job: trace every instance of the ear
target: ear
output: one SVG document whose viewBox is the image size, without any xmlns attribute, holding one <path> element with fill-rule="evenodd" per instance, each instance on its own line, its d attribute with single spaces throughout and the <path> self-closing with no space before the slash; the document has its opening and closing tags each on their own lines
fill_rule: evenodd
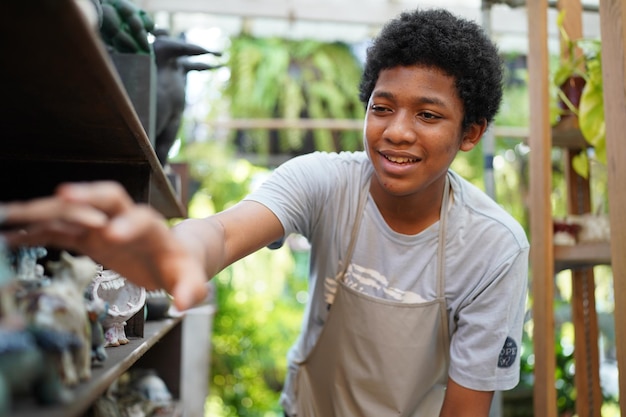
<svg viewBox="0 0 626 417">
<path fill-rule="evenodd" d="M 460 150 L 467 152 L 473 149 L 479 142 L 487 127 L 487 122 L 484 118 L 481 122 L 477 123 L 472 123 L 466 130 L 463 134 L 463 136 L 460 147 Z"/>
</svg>

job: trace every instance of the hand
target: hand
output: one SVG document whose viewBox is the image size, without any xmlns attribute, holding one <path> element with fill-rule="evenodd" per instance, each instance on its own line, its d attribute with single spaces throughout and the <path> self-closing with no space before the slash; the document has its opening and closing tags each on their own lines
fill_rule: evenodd
<svg viewBox="0 0 626 417">
<path fill-rule="evenodd" d="M 201 261 L 195 258 L 182 241 L 170 229 L 161 215 L 146 204 L 135 204 L 120 184 L 112 182 L 95 182 L 60 185 L 53 196 L 22 202 L 13 202 L 0 206 L 0 224 L 7 229 L 2 231 L 2 236 L 10 247 L 27 246 L 44 246 L 70 250 L 88 256 L 108 269 L 114 270 L 134 283 L 147 289 L 163 288 L 174 297 L 174 305 L 182 311 L 203 300 L 207 294 L 207 277 Z"/>
</svg>

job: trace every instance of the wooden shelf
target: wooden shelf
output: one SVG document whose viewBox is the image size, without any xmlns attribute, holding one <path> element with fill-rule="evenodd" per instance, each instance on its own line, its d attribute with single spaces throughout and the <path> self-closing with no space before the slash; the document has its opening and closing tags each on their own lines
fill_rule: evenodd
<svg viewBox="0 0 626 417">
<path fill-rule="evenodd" d="M 61 182 L 76 181 L 114 180 L 122 184 L 135 201 L 149 204 L 168 218 L 185 217 L 186 211 L 159 162 L 149 139 L 95 25 L 89 22 L 78 4 L 80 0 L 35 0 L 27 3 L 18 1 L 0 2 L 0 81 L 1 85 L 0 118 L 2 149 L 0 156 L 0 201 L 20 200 L 49 195 Z M 13 398 L 12 416 L 81 417 L 117 378 L 131 368 L 150 367 L 157 370 L 178 400 L 181 393 L 180 372 L 183 317 L 163 320 L 143 322 L 142 331 L 126 345 L 107 348 L 108 357 L 102 366 L 92 368 L 92 378 L 71 389 L 73 399 L 70 403 L 43 407 L 31 396 Z M 132 324 L 130 319 L 126 329 L 127 335 L 132 335 Z"/>
<path fill-rule="evenodd" d="M 92 376 L 90 380 L 81 384 L 72 390 L 73 400 L 70 404 L 44 407 L 34 403 L 34 400 L 18 402 L 13 408 L 12 417 L 39 417 L 43 415 L 47 417 L 78 417 L 84 414 L 95 400 L 100 397 L 113 382 L 141 358 L 158 342 L 164 339 L 173 328 L 181 324 L 182 317 L 155 321 L 147 321 L 144 326 L 144 338 L 130 338 L 129 344 L 106 348 L 108 356 L 102 367 L 94 367 Z"/>
<path fill-rule="evenodd" d="M 611 264 L 610 242 L 595 242 L 593 243 L 584 243 L 573 245 L 555 245 L 554 249 L 555 269 L 557 271 L 569 269 L 588 267 L 592 267 L 596 265 L 607 265 Z"/>
<path fill-rule="evenodd" d="M 552 145 L 557 147 L 574 150 L 579 150 L 590 146 L 585 139 L 580 130 L 577 121 L 575 117 L 569 117 L 564 119 L 556 126 L 552 128 Z"/>
<path fill-rule="evenodd" d="M 167 217 L 183 217 L 185 212 L 162 168 L 95 27 L 89 24 L 74 0 L 36 0 L 32 2 L 9 1 L 0 3 L 0 79 L 2 83 L 2 102 L 0 106 L 0 121 L 3 148 L 0 164 L 3 168 L 0 182 L 2 201 L 50 194 L 60 182 L 82 180 L 116 180 L 123 184 L 136 201 L 148 202 Z"/>
</svg>

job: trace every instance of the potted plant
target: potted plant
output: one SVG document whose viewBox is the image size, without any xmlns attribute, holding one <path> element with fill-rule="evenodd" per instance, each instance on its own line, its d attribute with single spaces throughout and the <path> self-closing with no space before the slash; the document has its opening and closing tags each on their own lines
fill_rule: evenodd
<svg viewBox="0 0 626 417">
<path fill-rule="evenodd" d="M 603 94 L 603 86 L 601 60 L 601 40 L 587 38 L 573 39 L 569 36 L 563 26 L 565 9 L 559 13 L 557 23 L 566 52 L 559 57 L 559 62 L 552 79 L 559 105 L 553 107 L 553 119 L 557 124 L 562 123 L 569 118 L 575 117 L 581 133 L 587 143 L 593 150 L 594 160 L 606 166 L 605 128 Z M 589 163 L 587 149 L 583 149 L 573 160 L 573 167 L 579 175 L 588 178 L 589 172 Z"/>
</svg>

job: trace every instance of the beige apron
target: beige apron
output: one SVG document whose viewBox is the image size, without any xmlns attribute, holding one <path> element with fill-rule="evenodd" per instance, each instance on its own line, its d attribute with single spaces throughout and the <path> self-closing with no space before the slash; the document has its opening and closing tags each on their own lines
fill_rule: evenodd
<svg viewBox="0 0 626 417">
<path fill-rule="evenodd" d="M 387 416 L 438 417 L 444 398 L 449 358 L 449 339 L 444 287 L 445 231 L 449 200 L 449 182 L 447 176 L 440 217 L 437 277 L 437 300 L 421 303 L 402 303 L 373 297 L 349 288 L 344 282 L 345 273 L 351 259 L 367 194 L 361 200 L 344 268 L 327 321 L 316 344 L 306 359 L 300 364 L 296 380 L 297 417 L 383 417 Z"/>
</svg>

